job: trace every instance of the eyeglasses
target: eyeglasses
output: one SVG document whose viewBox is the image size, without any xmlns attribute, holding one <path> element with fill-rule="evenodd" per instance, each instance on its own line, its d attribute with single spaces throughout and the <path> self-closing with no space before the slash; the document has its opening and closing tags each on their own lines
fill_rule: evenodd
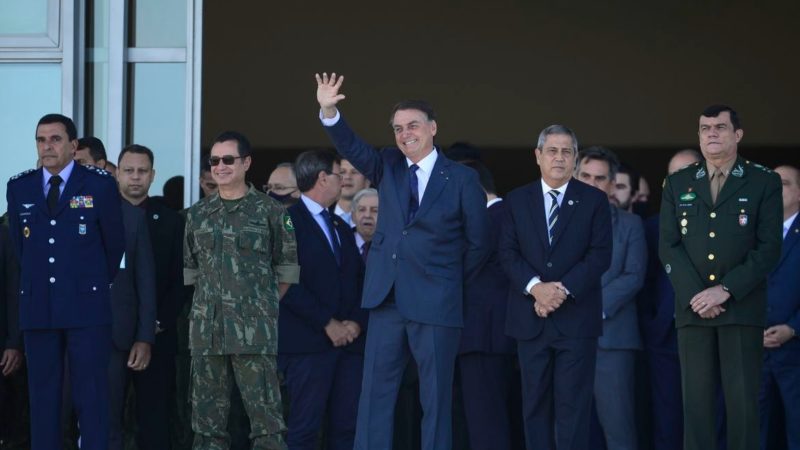
<svg viewBox="0 0 800 450">
<path fill-rule="evenodd" d="M 339 173 L 331 172 L 328 173 L 326 172 L 327 175 L 332 175 L 338 177 L 339 181 L 342 181 L 343 179 L 343 175 Z"/>
<path fill-rule="evenodd" d="M 208 161 L 211 166 L 217 166 L 221 161 L 225 165 L 233 165 L 236 159 L 242 159 L 246 156 L 238 156 L 226 155 L 221 157 L 215 156 L 210 157 Z"/>
</svg>

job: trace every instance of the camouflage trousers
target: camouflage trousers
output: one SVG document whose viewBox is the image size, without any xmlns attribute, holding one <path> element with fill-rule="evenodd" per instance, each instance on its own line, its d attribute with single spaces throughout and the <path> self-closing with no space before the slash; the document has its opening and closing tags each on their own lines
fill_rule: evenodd
<svg viewBox="0 0 800 450">
<path fill-rule="evenodd" d="M 274 355 L 218 355 L 210 356 L 192 355 L 192 427 L 195 433 L 193 450 L 227 450 L 230 446 L 230 436 L 227 431 L 231 394 L 234 383 L 238 386 L 246 412 L 250 420 L 252 449 L 263 450 L 282 450 L 286 449 L 282 434 L 285 430 L 282 414 L 282 406 L 277 373 L 276 359 Z"/>
</svg>

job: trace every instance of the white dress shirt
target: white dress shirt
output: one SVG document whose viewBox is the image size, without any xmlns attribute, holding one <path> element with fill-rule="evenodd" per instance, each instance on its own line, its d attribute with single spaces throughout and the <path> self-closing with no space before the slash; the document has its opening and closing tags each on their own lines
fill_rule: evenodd
<svg viewBox="0 0 800 450">
<path fill-rule="evenodd" d="M 551 190 L 555 190 L 559 192 L 557 199 L 559 208 L 562 204 L 569 181 L 560 187 L 558 188 L 552 188 L 541 178 L 541 182 L 544 199 L 544 215 L 547 222 L 549 212 L 552 205 L 552 198 L 549 193 Z M 527 284 L 524 292 L 526 295 L 530 295 L 530 290 L 537 284 L 541 282 L 540 277 L 535 276 Z"/>
<path fill-rule="evenodd" d="M 301 193 L 301 199 L 327 238 L 332 250 L 334 249 L 332 238 L 325 220 L 321 213 L 325 208 L 308 197 Z"/>
<path fill-rule="evenodd" d="M 791 226 L 798 215 L 798 212 L 794 214 L 785 221 L 784 220 L 783 229 L 783 238 L 785 239 L 791 227 Z"/>
<path fill-rule="evenodd" d="M 68 163 L 58 174 L 61 178 L 62 182 L 59 186 L 59 196 L 64 193 L 65 186 L 70 176 L 75 164 L 74 160 Z M 46 199 L 48 194 L 49 188 L 49 182 L 53 175 L 50 172 L 43 168 L 43 190 Z"/>
</svg>

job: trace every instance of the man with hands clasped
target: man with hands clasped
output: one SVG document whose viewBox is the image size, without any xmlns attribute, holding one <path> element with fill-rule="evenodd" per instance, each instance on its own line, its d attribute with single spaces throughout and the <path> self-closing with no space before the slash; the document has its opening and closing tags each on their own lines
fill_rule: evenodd
<svg viewBox="0 0 800 450">
<path fill-rule="evenodd" d="M 714 105 L 704 109 L 699 118 L 699 142 L 705 161 L 693 164 L 670 175 L 665 179 L 660 217 L 659 255 L 675 291 L 675 315 L 683 392 L 684 418 L 684 446 L 686 450 L 716 448 L 717 387 L 721 379 L 726 407 L 728 449 L 758 449 L 759 441 L 758 395 L 763 349 L 763 332 L 767 317 L 767 276 L 781 255 L 781 179 L 772 171 L 738 156 L 736 147 L 744 134 L 736 112 L 728 106 Z"/>
<path fill-rule="evenodd" d="M 589 429 L 593 393 L 598 337 L 602 332 L 601 276 L 609 268 L 612 254 L 611 216 L 607 194 L 573 178 L 578 148 L 577 138 L 570 129 L 562 125 L 552 125 L 541 131 L 534 154 L 541 171 L 541 179 L 512 191 L 506 198 L 508 210 L 499 243 L 498 256 L 511 282 L 506 317 L 506 334 L 516 339 L 522 378 L 524 428 L 527 448 L 589 449 L 588 433 L 578 431 Z"/>
</svg>

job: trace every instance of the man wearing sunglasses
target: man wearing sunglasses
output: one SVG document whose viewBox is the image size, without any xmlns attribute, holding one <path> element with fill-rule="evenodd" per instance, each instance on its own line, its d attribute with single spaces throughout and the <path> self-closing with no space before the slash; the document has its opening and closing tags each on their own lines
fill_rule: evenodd
<svg viewBox="0 0 800 450">
<path fill-rule="evenodd" d="M 292 283 L 298 283 L 297 251 L 292 221 L 280 204 L 244 180 L 251 163 L 251 149 L 248 139 L 239 133 L 228 131 L 218 136 L 212 145 L 209 161 L 212 177 L 219 187 L 218 192 L 204 198 L 188 210 L 184 243 L 184 263 L 186 283 L 196 285 L 190 317 L 190 348 L 192 356 L 192 421 L 195 434 L 194 449 L 227 448 L 230 438 L 226 429 L 233 383 L 237 384 L 250 421 L 253 449 L 285 449 L 281 433 L 285 428 L 281 413 L 281 401 L 276 368 L 278 303 Z"/>
</svg>

